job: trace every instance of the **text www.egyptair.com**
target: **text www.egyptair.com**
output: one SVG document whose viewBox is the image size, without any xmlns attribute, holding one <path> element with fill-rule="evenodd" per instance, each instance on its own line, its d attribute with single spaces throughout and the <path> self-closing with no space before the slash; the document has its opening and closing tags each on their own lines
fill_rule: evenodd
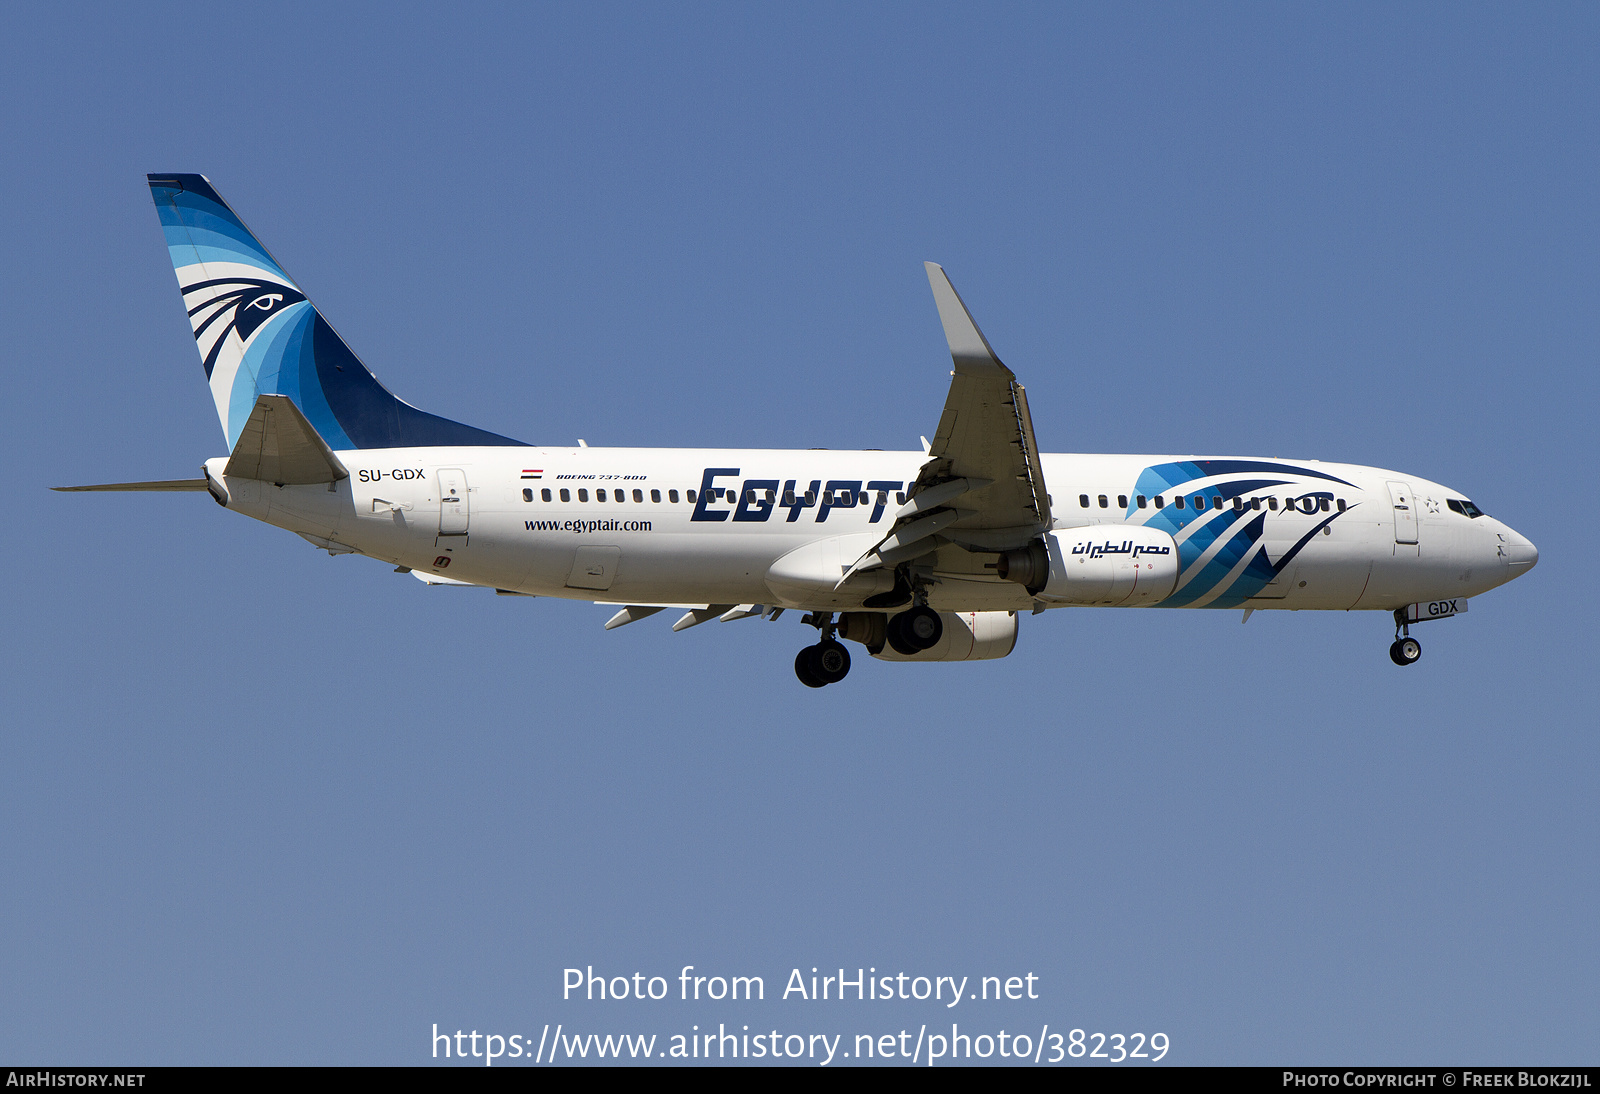
<svg viewBox="0 0 1600 1094">
<path fill-rule="evenodd" d="M 640 521 L 616 520 L 607 520 L 525 521 L 527 531 L 562 531 L 582 534 L 604 531 L 623 531 L 646 532 L 652 531 L 652 522 L 647 520 Z"/>
<path fill-rule="evenodd" d="M 931 1032 L 925 1024 L 917 1030 L 859 1034 L 787 1033 L 779 1030 L 751 1031 L 747 1025 L 731 1031 L 721 1022 L 714 1033 L 695 1027 L 685 1034 L 570 1033 L 563 1025 L 545 1025 L 539 1037 L 442 1031 L 434 1024 L 433 1055 L 436 1059 L 469 1059 L 490 1066 L 497 1062 L 544 1064 L 584 1060 L 608 1061 L 623 1060 L 653 1061 L 764 1060 L 774 1062 L 805 1062 L 825 1066 L 843 1058 L 932 1066 L 941 1061 L 978 1059 L 1022 1063 L 1058 1063 L 1084 1056 L 1084 1031 L 1052 1032 L 1047 1024 L 1036 1034 L 1002 1030 L 977 1033 L 962 1031 L 957 1023 Z M 1154 1062 L 1156 1053 L 1134 1053 Z"/>
</svg>

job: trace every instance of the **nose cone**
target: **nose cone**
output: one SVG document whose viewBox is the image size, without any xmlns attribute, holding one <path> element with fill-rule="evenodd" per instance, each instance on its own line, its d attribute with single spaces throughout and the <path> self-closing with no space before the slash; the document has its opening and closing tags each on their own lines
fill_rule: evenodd
<svg viewBox="0 0 1600 1094">
<path fill-rule="evenodd" d="M 1539 555 L 1537 547 L 1524 536 L 1508 528 L 1502 536 L 1501 557 L 1513 577 L 1532 569 L 1537 562 Z"/>
</svg>

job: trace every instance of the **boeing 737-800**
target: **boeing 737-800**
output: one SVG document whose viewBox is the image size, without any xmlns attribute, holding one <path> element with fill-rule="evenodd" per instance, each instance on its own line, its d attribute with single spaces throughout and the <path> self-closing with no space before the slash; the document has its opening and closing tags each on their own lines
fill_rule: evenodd
<svg viewBox="0 0 1600 1094">
<path fill-rule="evenodd" d="M 1394 614 L 1393 662 L 1407 666 L 1421 655 L 1409 625 L 1464 612 L 1469 599 L 1527 572 L 1538 561 L 1535 545 L 1452 488 L 1405 473 L 1355 465 L 1250 457 L 1047 454 L 1038 451 L 1024 389 L 994 352 L 939 265 L 925 266 L 955 366 L 943 414 L 922 452 L 639 449 L 531 445 L 414 409 L 383 387 L 202 175 L 174 174 L 147 177 L 230 454 L 205 461 L 200 479 L 59 488 L 74 490 L 205 490 L 224 507 L 296 533 L 323 550 L 378 558 L 430 584 L 481 586 L 503 594 L 584 599 L 615 607 L 608 630 L 669 609 L 681 613 L 672 628 L 798 611 L 819 636 L 796 655 L 795 674 L 811 688 L 841 681 L 851 666 L 844 638 L 887 661 L 958 661 L 1006 657 L 1016 646 L 1020 613 L 1076 606 L 1302 610 L 1375 610 Z"/>
</svg>

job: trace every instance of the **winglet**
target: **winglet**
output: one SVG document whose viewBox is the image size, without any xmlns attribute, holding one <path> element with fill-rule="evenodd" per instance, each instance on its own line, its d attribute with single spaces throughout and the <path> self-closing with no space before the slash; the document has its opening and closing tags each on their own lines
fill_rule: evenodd
<svg viewBox="0 0 1600 1094">
<path fill-rule="evenodd" d="M 924 262 L 944 331 L 957 372 L 972 374 L 999 374 L 1009 379 L 1013 374 L 999 359 L 980 330 L 941 266 L 932 262 Z"/>
<path fill-rule="evenodd" d="M 291 399 L 282 394 L 259 394 L 225 468 L 226 475 L 283 484 L 332 483 L 349 477 L 348 471 Z"/>
</svg>

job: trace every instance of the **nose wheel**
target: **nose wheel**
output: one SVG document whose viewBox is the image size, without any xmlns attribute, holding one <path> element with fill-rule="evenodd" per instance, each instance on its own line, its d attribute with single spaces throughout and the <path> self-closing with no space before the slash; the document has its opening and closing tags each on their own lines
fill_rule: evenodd
<svg viewBox="0 0 1600 1094">
<path fill-rule="evenodd" d="M 1420 659 L 1422 649 L 1420 643 L 1409 635 L 1409 626 L 1406 620 L 1404 609 L 1399 609 L 1394 614 L 1396 626 L 1395 639 L 1389 650 L 1391 659 L 1396 665 L 1405 666 L 1413 664 Z"/>
<path fill-rule="evenodd" d="M 1422 652 L 1420 643 L 1414 638 L 1407 636 L 1398 639 L 1392 644 L 1389 650 L 1391 659 L 1396 665 L 1405 666 L 1413 664 L 1420 658 Z"/>
</svg>

